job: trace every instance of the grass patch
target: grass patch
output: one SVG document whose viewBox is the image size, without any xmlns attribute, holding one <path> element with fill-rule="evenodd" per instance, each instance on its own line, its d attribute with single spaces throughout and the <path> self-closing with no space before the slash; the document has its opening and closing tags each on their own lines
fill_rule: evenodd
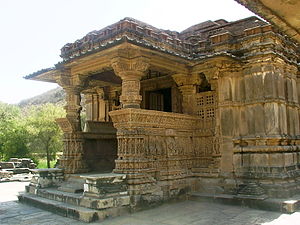
<svg viewBox="0 0 300 225">
<path fill-rule="evenodd" d="M 45 159 L 39 159 L 38 162 L 37 168 L 40 169 L 47 168 L 47 160 Z M 50 161 L 50 167 L 53 168 L 56 162 L 56 160 L 52 161 Z"/>
</svg>

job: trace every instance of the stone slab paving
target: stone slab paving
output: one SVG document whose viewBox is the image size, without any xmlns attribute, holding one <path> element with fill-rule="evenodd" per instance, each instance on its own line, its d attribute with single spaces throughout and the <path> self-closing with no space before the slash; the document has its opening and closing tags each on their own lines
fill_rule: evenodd
<svg viewBox="0 0 300 225">
<path fill-rule="evenodd" d="M 107 221 L 92 223 L 89 224 L 118 225 L 203 225 L 256 225 L 260 224 L 267 225 L 300 225 L 300 211 L 290 215 L 274 212 L 252 209 L 244 207 L 225 205 L 214 203 L 202 202 L 186 201 L 184 202 L 165 204 L 156 208 L 139 212 L 133 214 L 105 220 Z M 17 225 L 15 224 L 29 225 L 35 224 L 42 225 L 67 225 L 88 224 L 67 218 L 30 206 L 19 203 L 16 196 L 18 192 L 24 190 L 25 182 L 8 182 L 6 183 L 0 183 L 0 225 Z"/>
</svg>

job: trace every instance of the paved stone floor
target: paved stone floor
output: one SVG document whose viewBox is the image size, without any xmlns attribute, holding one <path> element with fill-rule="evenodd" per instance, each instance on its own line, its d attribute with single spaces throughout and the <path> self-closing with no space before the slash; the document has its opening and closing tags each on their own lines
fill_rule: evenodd
<svg viewBox="0 0 300 225">
<path fill-rule="evenodd" d="M 109 219 L 103 222 L 89 224 L 122 225 L 201 225 L 252 225 L 256 224 L 273 225 L 300 225 L 300 212 L 294 213 L 290 215 L 273 212 L 251 209 L 243 207 L 225 205 L 213 203 L 187 201 L 171 204 L 165 204 L 157 208 L 143 211 L 130 215 Z M 37 224 L 42 225 L 87 224 L 75 220 L 59 216 L 49 212 L 44 211 L 34 207 L 18 203 L 16 195 L 20 191 L 24 191 L 25 182 L 9 182 L 5 183 L 0 183 L 0 225 L 14 225 L 18 224 L 27 225 Z"/>
</svg>

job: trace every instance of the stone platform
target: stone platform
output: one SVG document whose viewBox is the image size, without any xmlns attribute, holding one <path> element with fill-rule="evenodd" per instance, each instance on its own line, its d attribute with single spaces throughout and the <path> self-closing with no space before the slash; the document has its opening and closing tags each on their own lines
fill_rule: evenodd
<svg viewBox="0 0 300 225">
<path fill-rule="evenodd" d="M 130 199 L 126 190 L 126 186 L 125 182 L 126 176 L 124 175 L 110 173 L 106 174 L 87 174 L 81 175 L 79 174 L 71 175 L 64 181 L 58 183 L 57 178 L 53 185 L 50 181 L 46 181 L 47 177 L 53 181 L 53 177 L 58 178 L 60 171 L 56 169 L 47 171 L 43 170 L 36 171 L 36 177 L 39 173 L 39 178 L 34 179 L 26 188 L 26 192 L 19 195 L 19 201 L 31 204 L 35 206 L 55 213 L 64 216 L 86 222 L 90 222 L 98 220 L 102 220 L 108 217 L 112 217 L 122 215 L 128 213 L 130 209 Z M 52 173 L 51 177 L 48 173 Z M 43 178 L 43 182 L 39 181 Z M 46 171 L 48 175 L 46 176 Z"/>
</svg>

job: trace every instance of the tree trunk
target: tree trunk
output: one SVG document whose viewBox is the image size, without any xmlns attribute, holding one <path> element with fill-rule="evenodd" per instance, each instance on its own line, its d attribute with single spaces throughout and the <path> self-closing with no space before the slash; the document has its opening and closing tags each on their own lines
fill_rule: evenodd
<svg viewBox="0 0 300 225">
<path fill-rule="evenodd" d="M 49 148 L 49 144 L 50 140 L 48 140 L 46 144 L 46 153 L 47 163 L 47 167 L 50 168 L 51 167 L 50 164 L 50 157 Z"/>
</svg>

